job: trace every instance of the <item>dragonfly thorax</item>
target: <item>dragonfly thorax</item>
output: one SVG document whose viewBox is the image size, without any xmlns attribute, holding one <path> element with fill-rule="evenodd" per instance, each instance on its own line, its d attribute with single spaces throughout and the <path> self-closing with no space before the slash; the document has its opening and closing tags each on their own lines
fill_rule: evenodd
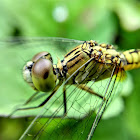
<svg viewBox="0 0 140 140">
<path fill-rule="evenodd" d="M 93 40 L 89 41 L 86 41 L 82 44 L 78 46 L 65 55 L 63 60 L 59 61 L 56 66 L 61 76 L 65 78 L 66 79 L 70 77 L 71 77 L 67 84 L 84 84 L 92 80 L 94 81 L 95 79 L 102 80 L 107 78 L 110 77 L 111 73 L 110 73 L 113 69 L 115 67 L 119 68 L 122 62 L 123 57 L 122 59 L 120 56 L 121 53 L 117 51 L 116 50 L 112 45 L 104 44 L 98 44 L 94 41 Z"/>
</svg>

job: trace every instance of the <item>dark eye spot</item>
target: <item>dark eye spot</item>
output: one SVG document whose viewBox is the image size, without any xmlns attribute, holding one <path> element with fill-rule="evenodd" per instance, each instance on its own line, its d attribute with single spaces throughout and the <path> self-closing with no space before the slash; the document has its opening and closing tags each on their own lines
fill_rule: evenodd
<svg viewBox="0 0 140 140">
<path fill-rule="evenodd" d="M 49 73 L 47 72 L 45 73 L 43 78 L 45 79 L 48 78 Z"/>
</svg>

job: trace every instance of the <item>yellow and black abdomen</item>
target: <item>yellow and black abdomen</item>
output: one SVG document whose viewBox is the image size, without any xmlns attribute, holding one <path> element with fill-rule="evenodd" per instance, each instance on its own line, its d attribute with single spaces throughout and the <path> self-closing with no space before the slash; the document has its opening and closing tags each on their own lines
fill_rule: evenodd
<svg viewBox="0 0 140 140">
<path fill-rule="evenodd" d="M 140 49 L 130 49 L 132 50 L 124 51 L 123 54 L 125 57 L 126 61 L 126 65 L 124 65 L 124 70 L 130 70 L 138 68 L 140 68 Z"/>
</svg>

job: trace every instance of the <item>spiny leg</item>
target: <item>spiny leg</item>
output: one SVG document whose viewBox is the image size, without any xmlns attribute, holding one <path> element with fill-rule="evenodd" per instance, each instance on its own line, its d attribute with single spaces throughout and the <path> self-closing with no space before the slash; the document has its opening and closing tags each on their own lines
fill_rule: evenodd
<svg viewBox="0 0 140 140">
<path fill-rule="evenodd" d="M 39 105 L 35 107 L 23 108 L 17 110 L 22 110 L 31 109 L 38 108 L 42 106 L 47 103 L 48 100 L 50 99 L 60 86 L 54 90 L 49 97 L 48 97 Z M 63 91 L 63 96 L 64 110 L 64 115 L 62 116 L 66 116 L 67 112 L 67 107 L 66 94 L 66 87 L 64 84 Z M 29 99 L 30 99 L 30 98 L 29 97 Z"/>
<path fill-rule="evenodd" d="M 46 103 L 48 103 L 46 102 L 50 100 L 49 99 L 53 96 L 56 91 L 55 89 L 50 95 L 51 96 L 49 96 L 40 104 L 38 106 L 25 108 L 19 108 L 13 111 L 8 117 L 9 119 L 16 111 L 21 110 L 25 110 L 38 108 L 42 106 Z M 29 100 L 26 100 L 29 101 L 30 100 L 31 101 L 29 97 Z M 24 104 L 25 106 L 27 102 Z M 33 97 L 32 95 L 31 97 Z M 29 103 L 30 102 L 28 102 L 28 103 Z"/>
<path fill-rule="evenodd" d="M 35 92 L 23 105 L 27 105 L 39 92 Z M 13 111 L 11 112 L 13 113 L 9 113 L 11 114 L 7 117 L 11 117 L 15 112 L 19 110 L 19 109 L 20 108 L 16 109 Z"/>
<path fill-rule="evenodd" d="M 63 91 L 63 97 L 64 109 L 64 116 L 66 116 L 67 112 L 67 106 L 66 93 L 66 86 L 64 84 Z"/>
<path fill-rule="evenodd" d="M 104 99 L 104 97 L 103 96 L 98 94 L 99 93 L 96 93 L 89 87 L 84 84 L 81 84 L 77 86 L 79 88 L 83 90 L 88 92 L 89 93 L 99 97 L 99 98 Z"/>
<path fill-rule="evenodd" d="M 22 110 L 33 109 L 41 107 L 47 103 L 55 93 L 61 85 L 61 81 L 55 88 L 49 96 L 40 104 L 38 106 L 25 108 L 20 108 L 16 110 Z"/>
<path fill-rule="evenodd" d="M 23 105 L 27 105 L 28 103 L 32 101 L 32 99 L 40 92 L 35 92 Z"/>
<path fill-rule="evenodd" d="M 40 104 L 38 106 L 25 108 L 19 108 L 12 112 L 9 117 L 13 115 L 13 113 L 14 113 L 19 110 L 24 110 L 33 109 L 41 107 L 46 104 L 58 89 L 61 85 L 61 81 L 60 84 L 58 84 L 51 94 L 49 95 L 51 96 L 49 96 Z M 63 90 L 63 98 L 64 108 L 64 112 L 63 116 L 66 116 L 67 112 L 67 108 L 66 95 L 66 88 L 64 85 Z M 34 93 L 27 101 L 26 101 L 24 105 L 28 104 L 39 92 Z M 60 117 L 62 117 L 61 115 Z"/>
<path fill-rule="evenodd" d="M 48 102 L 46 101 L 50 101 L 49 100 L 54 94 L 60 86 L 54 90 L 49 97 L 48 97 L 39 105 L 35 107 L 23 108 L 17 110 L 22 110 L 33 109 L 41 107 L 45 104 Z M 64 115 L 62 116 L 66 116 L 67 112 L 67 107 L 66 94 L 66 88 L 64 85 L 63 90 L 63 96 L 64 110 Z M 61 116 L 60 115 L 60 117 L 61 117 Z"/>
</svg>

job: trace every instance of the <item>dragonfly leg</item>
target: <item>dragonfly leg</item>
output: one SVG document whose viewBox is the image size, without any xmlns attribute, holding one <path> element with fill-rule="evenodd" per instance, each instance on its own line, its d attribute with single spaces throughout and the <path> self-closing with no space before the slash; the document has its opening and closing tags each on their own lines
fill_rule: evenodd
<svg viewBox="0 0 140 140">
<path fill-rule="evenodd" d="M 104 97 L 103 96 L 98 94 L 99 93 L 96 93 L 89 87 L 84 84 L 80 84 L 79 86 L 78 84 L 78 88 L 82 89 L 83 90 L 88 92 L 89 93 L 99 97 L 99 98 L 104 99 Z"/>
<path fill-rule="evenodd" d="M 35 92 L 23 105 L 27 105 L 39 92 Z M 8 115 L 9 118 L 18 110 L 20 109 L 15 109 L 12 113 L 10 113 L 9 117 Z"/>
<path fill-rule="evenodd" d="M 64 116 L 66 116 L 67 112 L 67 107 L 66 94 L 66 87 L 64 85 L 63 90 L 63 96 L 64 108 Z"/>
<path fill-rule="evenodd" d="M 37 106 L 33 107 L 22 108 L 16 109 L 18 110 L 22 110 L 33 109 L 41 107 L 47 103 L 55 93 L 61 85 L 61 84 L 62 83 L 58 84 L 52 92 L 42 103 Z"/>
<path fill-rule="evenodd" d="M 23 105 L 25 105 L 29 103 L 39 92 L 35 92 Z"/>
</svg>

